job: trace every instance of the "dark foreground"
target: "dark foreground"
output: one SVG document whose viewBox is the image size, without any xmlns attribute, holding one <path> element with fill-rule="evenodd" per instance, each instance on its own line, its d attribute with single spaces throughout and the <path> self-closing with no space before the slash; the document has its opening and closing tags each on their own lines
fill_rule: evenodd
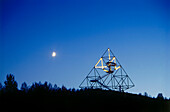
<svg viewBox="0 0 170 112">
<path fill-rule="evenodd" d="M 45 82 L 43 85 L 41 82 L 37 83 L 33 83 L 29 88 L 25 82 L 22 85 L 20 91 L 17 87 L 17 83 L 14 78 L 14 76 L 10 74 L 11 75 L 7 75 L 7 79 L 4 83 L 4 87 L 0 82 L 0 112 L 26 112 L 24 111 L 31 112 L 66 112 L 64 111 L 79 112 L 83 111 L 92 112 L 170 112 L 170 100 L 164 99 L 163 95 L 159 93 L 157 98 L 153 98 L 147 97 L 147 93 L 145 96 L 140 95 L 121 92 L 104 90 L 98 89 L 83 89 L 79 90 L 71 89 L 67 89 L 66 87 L 62 86 L 62 88 L 58 87 L 55 83 L 54 87 L 49 83 Z"/>
<path fill-rule="evenodd" d="M 5 91 L 1 90 L 0 97 L 0 112 L 4 112 L 23 111 L 21 112 L 28 111 L 30 112 L 35 111 L 40 112 L 44 111 L 49 112 L 76 111 L 91 111 L 98 112 L 96 111 L 111 112 L 164 112 L 170 112 L 169 104 L 169 100 L 165 100 L 161 98 L 151 98 L 144 96 L 134 94 L 118 92 L 115 91 L 97 90 L 88 89 L 80 90 L 71 89 L 67 90 L 66 88 L 52 89 L 52 90 L 48 88 L 36 87 L 38 88 L 31 89 L 27 91 L 23 90 L 23 91 L 19 90 L 13 91 Z"/>
</svg>

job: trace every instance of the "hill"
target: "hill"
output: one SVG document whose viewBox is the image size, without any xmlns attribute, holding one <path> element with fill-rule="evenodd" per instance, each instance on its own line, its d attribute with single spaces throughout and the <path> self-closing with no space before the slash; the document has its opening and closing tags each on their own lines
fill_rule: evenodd
<svg viewBox="0 0 170 112">
<path fill-rule="evenodd" d="M 152 98 L 145 96 L 134 94 L 122 92 L 108 90 L 94 89 L 80 89 L 82 90 L 76 89 L 67 89 L 66 87 L 62 86 L 62 88 L 57 87 L 56 84 L 53 88 L 50 83 L 45 82 L 44 84 L 40 83 L 34 83 L 31 87 L 27 87 L 26 83 L 22 84 L 21 90 L 18 90 L 16 85 L 17 83 L 13 80 L 9 80 L 9 76 L 7 81 L 5 81 L 5 86 L 0 89 L 0 112 L 25 111 L 46 111 L 50 112 L 50 111 L 54 112 L 61 111 L 100 111 L 121 112 L 170 112 L 170 107 L 169 109 L 170 102 L 169 100 L 165 100 L 164 98 L 160 96 L 156 98 Z"/>
</svg>

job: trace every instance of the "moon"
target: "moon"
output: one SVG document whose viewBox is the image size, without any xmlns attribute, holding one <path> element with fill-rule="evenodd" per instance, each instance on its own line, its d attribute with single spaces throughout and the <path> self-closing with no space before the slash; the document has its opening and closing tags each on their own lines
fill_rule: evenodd
<svg viewBox="0 0 170 112">
<path fill-rule="evenodd" d="M 53 51 L 52 53 L 52 57 L 56 57 L 56 52 Z"/>
</svg>

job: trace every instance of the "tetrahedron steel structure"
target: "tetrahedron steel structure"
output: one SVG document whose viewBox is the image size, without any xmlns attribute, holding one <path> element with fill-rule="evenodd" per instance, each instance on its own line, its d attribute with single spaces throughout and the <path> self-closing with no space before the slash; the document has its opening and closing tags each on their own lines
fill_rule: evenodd
<svg viewBox="0 0 170 112">
<path fill-rule="evenodd" d="M 95 65 L 86 77 L 82 82 L 79 87 L 83 89 L 84 88 L 99 89 L 104 89 L 120 91 L 124 91 L 131 88 L 135 86 L 134 84 L 124 69 L 115 56 L 112 51 L 108 48 L 104 53 L 102 56 Z"/>
</svg>

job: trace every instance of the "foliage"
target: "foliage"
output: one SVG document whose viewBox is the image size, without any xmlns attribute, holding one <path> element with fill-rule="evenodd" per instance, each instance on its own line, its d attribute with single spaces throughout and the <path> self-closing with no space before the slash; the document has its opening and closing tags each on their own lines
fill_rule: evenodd
<svg viewBox="0 0 170 112">
<path fill-rule="evenodd" d="M 157 99 L 162 100 L 164 99 L 163 94 L 161 93 L 159 93 L 157 97 Z"/>
<path fill-rule="evenodd" d="M 28 87 L 25 81 L 24 83 L 22 83 L 21 87 L 21 91 L 28 92 Z"/>
<path fill-rule="evenodd" d="M 143 94 L 146 96 L 134 94 L 115 91 L 108 90 L 94 89 L 74 89 L 76 88 L 71 89 L 67 89 L 65 86 L 59 87 L 55 84 L 54 87 L 50 83 L 46 82 L 44 83 L 38 82 L 40 83 L 34 82 L 29 88 L 25 82 L 22 85 L 20 90 L 16 89 L 17 85 L 17 83 L 14 79 L 14 75 L 7 75 L 7 81 L 5 81 L 5 86 L 0 91 L 0 111 L 23 111 L 23 109 L 28 109 L 25 111 L 51 111 L 55 112 L 60 111 L 101 111 L 109 111 L 118 112 L 122 111 L 122 112 L 126 111 L 135 112 L 169 112 L 169 100 L 159 99 L 163 97 L 163 95 L 159 93 L 157 98 L 153 98 L 147 97 L 149 95 Z M 13 90 L 14 87 L 16 91 L 9 91 L 9 88 Z"/>
<path fill-rule="evenodd" d="M 18 85 L 14 78 L 15 77 L 11 74 L 7 75 L 6 78 L 7 80 L 4 82 L 6 91 L 9 92 L 13 92 L 17 91 L 17 85 Z"/>
<path fill-rule="evenodd" d="M 0 91 L 2 88 L 2 84 L 0 82 Z"/>
</svg>

